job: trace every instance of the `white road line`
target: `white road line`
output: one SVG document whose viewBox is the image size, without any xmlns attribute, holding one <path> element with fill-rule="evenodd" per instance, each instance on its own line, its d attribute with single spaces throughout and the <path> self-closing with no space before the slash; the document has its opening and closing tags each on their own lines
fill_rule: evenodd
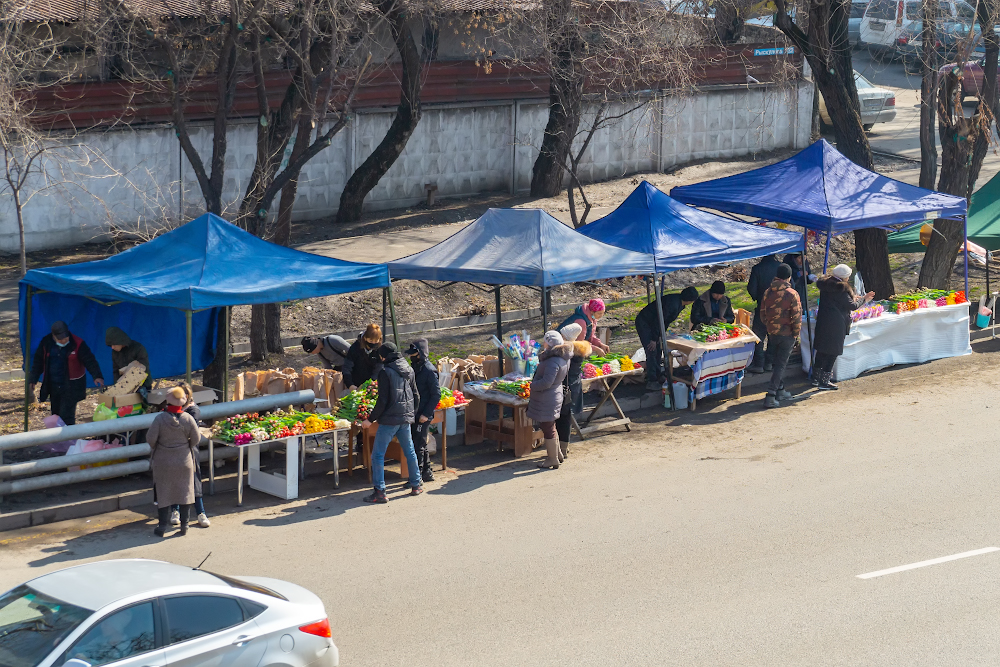
<svg viewBox="0 0 1000 667">
<path fill-rule="evenodd" d="M 999 547 L 988 547 L 975 550 L 909 564 L 872 572 L 864 574 L 856 575 L 859 579 L 867 579 L 933 565 L 984 554 L 1000 551 Z"/>
</svg>

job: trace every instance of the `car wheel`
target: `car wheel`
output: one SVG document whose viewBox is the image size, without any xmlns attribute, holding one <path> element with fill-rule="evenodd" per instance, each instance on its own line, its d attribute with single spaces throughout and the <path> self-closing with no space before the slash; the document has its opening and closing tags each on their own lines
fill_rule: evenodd
<svg viewBox="0 0 1000 667">
<path fill-rule="evenodd" d="M 872 129 L 874 124 L 869 123 L 871 124 L 864 124 L 863 126 L 863 131 L 868 132 Z"/>
</svg>

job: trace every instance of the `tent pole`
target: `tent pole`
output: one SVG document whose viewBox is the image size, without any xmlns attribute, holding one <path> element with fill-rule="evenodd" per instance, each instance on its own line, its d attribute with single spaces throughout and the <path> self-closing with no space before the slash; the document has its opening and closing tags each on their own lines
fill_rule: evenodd
<svg viewBox="0 0 1000 667">
<path fill-rule="evenodd" d="M 825 252 L 823 269 L 823 273 L 826 274 L 827 272 L 830 250 L 832 232 L 828 230 L 827 236 Z"/>
<path fill-rule="evenodd" d="M 186 333 L 186 382 L 190 385 L 192 382 L 192 311 L 190 310 L 185 311 Z"/>
<path fill-rule="evenodd" d="M 387 298 L 387 289 L 384 287 L 382 295 L 382 321 L 381 326 L 384 333 L 384 329 L 385 330 L 387 322 L 386 314 Z"/>
<path fill-rule="evenodd" d="M 500 285 L 495 285 L 494 289 L 496 316 L 496 331 L 497 339 L 502 342 L 503 338 L 502 323 L 501 298 L 501 289 Z M 504 366 L 504 354 L 498 354 L 498 358 L 500 366 L 500 374 L 502 377 L 505 373 Z"/>
<path fill-rule="evenodd" d="M 30 386 L 31 366 L 31 331 L 33 290 L 31 285 L 26 285 L 25 329 L 25 357 L 24 366 L 25 386 L 24 409 L 24 431 L 27 432 L 29 428 L 29 410 L 34 397 Z M 0 452 L 0 465 L 4 456 Z"/>
<path fill-rule="evenodd" d="M 394 301 L 392 293 L 391 281 L 386 289 L 388 298 L 394 342 L 398 350 L 399 344 L 395 311 L 394 306 Z M 384 341 L 384 334 L 383 339 Z"/>
<path fill-rule="evenodd" d="M 546 287 L 543 285 L 541 288 L 541 312 L 542 336 L 547 331 L 546 310 Z"/>
<path fill-rule="evenodd" d="M 662 297 L 662 289 L 664 277 L 661 281 L 661 289 L 656 290 L 655 296 L 661 337 L 661 342 L 664 365 L 667 373 L 669 393 L 669 397 L 671 409 L 675 409 L 675 406 L 672 395 L 672 360 L 667 343 L 667 337 L 665 325 L 663 320 Z M 647 383 L 649 380 L 649 375 L 648 370 L 651 365 L 649 357 L 647 360 Z"/>
<path fill-rule="evenodd" d="M 646 291 L 647 305 L 652 302 L 650 279 L 648 276 L 644 276 L 644 280 L 646 287 Z"/>
<path fill-rule="evenodd" d="M 230 319 L 231 311 L 229 306 L 225 306 L 224 327 L 224 338 L 225 360 L 223 376 L 223 394 L 222 398 L 223 402 L 227 402 L 228 398 L 230 359 Z"/>
<path fill-rule="evenodd" d="M 963 221 L 963 226 L 964 246 L 963 245 L 964 254 L 965 290 L 966 297 L 969 301 L 969 283 L 968 260 L 968 244 L 967 221 L 967 216 Z"/>
<path fill-rule="evenodd" d="M 802 257 L 803 263 L 802 269 L 804 274 L 805 281 L 804 300 L 802 307 L 805 313 L 807 324 L 807 340 L 809 341 L 810 359 L 809 377 L 811 378 L 813 370 L 812 360 L 816 357 L 813 347 L 813 338 L 811 328 L 811 318 L 808 307 L 808 283 L 807 260 L 808 230 L 804 230 L 807 232 L 803 235 L 803 253 Z"/>
</svg>

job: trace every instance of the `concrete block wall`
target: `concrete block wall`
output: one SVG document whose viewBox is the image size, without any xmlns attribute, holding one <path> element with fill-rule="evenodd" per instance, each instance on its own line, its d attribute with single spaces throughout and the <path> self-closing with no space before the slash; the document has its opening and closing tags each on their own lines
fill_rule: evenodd
<svg viewBox="0 0 1000 667">
<path fill-rule="evenodd" d="M 77 137 L 59 153 L 70 158 L 48 164 L 49 181 L 63 184 L 38 193 L 25 208 L 27 246 L 30 250 L 65 246 L 97 239 L 111 220 L 128 225 L 143 221 L 154 224 L 166 217 L 176 219 L 182 182 L 185 216 L 194 218 L 205 208 L 191 165 L 183 158 L 183 181 L 178 173 L 181 164 L 175 132 L 170 127 L 148 126 L 91 132 Z M 631 173 L 660 170 L 698 159 L 728 158 L 782 148 L 803 148 L 808 146 L 813 86 L 800 80 L 786 85 L 707 89 L 680 98 L 660 97 L 599 130 L 582 162 L 580 178 L 587 182 L 618 178 Z M 403 154 L 365 201 L 370 210 L 413 205 L 425 199 L 425 184 L 436 183 L 438 196 L 462 196 L 491 191 L 526 192 L 547 119 L 545 100 L 456 104 L 425 107 L 423 117 Z M 395 109 L 373 109 L 359 112 L 352 123 L 335 138 L 332 145 L 307 165 L 300 180 L 295 218 L 310 219 L 335 214 L 342 189 L 353 170 L 369 156 L 390 125 Z M 254 166 L 256 126 L 248 122 L 234 125 L 229 134 L 223 201 L 231 212 L 237 208 Z M 12 253 L 18 250 L 17 225 L 10 196 L 0 196 L 0 250 Z M 211 160 L 211 126 L 193 127 L 192 140 L 206 164 Z M 635 105 L 612 106 L 607 113 L 617 116 Z M 586 124 L 597 109 L 591 108 L 584 119 Z"/>
</svg>

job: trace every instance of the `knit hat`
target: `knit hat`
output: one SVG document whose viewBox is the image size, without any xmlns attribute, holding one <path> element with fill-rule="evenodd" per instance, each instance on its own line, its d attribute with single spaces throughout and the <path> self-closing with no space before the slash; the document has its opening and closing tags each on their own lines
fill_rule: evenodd
<svg viewBox="0 0 1000 667">
<path fill-rule="evenodd" d="M 304 352 L 308 353 L 312 353 L 318 346 L 319 342 L 317 338 L 311 337 L 303 337 L 301 342 Z"/>
<path fill-rule="evenodd" d="M 51 327 L 51 332 L 54 338 L 59 339 L 67 338 L 69 335 L 68 327 L 64 321 L 55 321 Z"/>
<path fill-rule="evenodd" d="M 558 331 L 550 330 L 544 334 L 544 338 L 543 339 L 546 345 L 550 348 L 563 344 L 565 342 L 563 336 Z"/>
<path fill-rule="evenodd" d="M 602 312 L 605 310 L 605 305 L 602 299 L 596 298 L 590 300 L 587 304 L 588 309 L 593 313 Z"/>
<path fill-rule="evenodd" d="M 177 406 L 183 406 L 186 401 L 186 396 L 184 390 L 180 387 L 173 387 L 166 393 L 166 401 L 168 405 Z"/>
<path fill-rule="evenodd" d="M 692 302 L 698 299 L 698 292 L 696 288 L 692 286 L 684 288 L 680 294 L 682 301 Z"/>
<path fill-rule="evenodd" d="M 783 263 L 778 266 L 776 270 L 776 278 L 784 280 L 791 278 L 791 267 L 788 265 Z"/>
<path fill-rule="evenodd" d="M 579 337 L 583 330 L 582 326 L 575 322 L 573 322 L 559 329 L 559 332 L 565 341 L 575 341 L 579 339 Z"/>
<path fill-rule="evenodd" d="M 397 348 L 393 342 L 384 342 L 378 349 L 378 355 L 380 359 L 387 360 L 398 352 Z"/>
<path fill-rule="evenodd" d="M 710 291 L 712 294 L 721 295 L 726 293 L 726 287 L 724 282 L 720 280 L 715 280 L 711 286 Z"/>
<path fill-rule="evenodd" d="M 851 276 L 852 270 L 848 265 L 844 264 L 839 264 L 832 269 L 831 272 L 832 275 L 844 281 L 848 280 Z"/>
</svg>

